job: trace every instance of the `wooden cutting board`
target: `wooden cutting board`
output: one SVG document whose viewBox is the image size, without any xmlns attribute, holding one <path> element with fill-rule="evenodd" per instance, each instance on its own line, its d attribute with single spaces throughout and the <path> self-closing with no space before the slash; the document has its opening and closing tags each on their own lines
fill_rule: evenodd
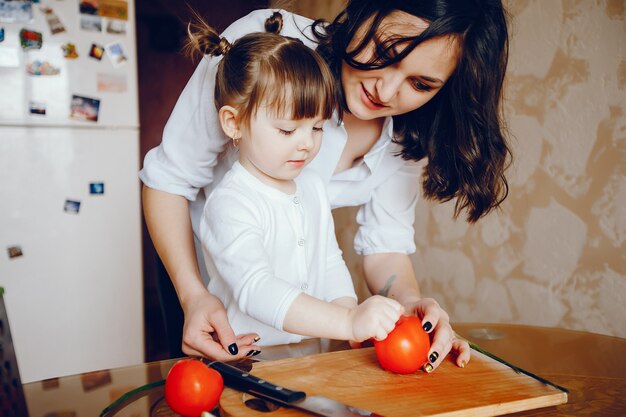
<svg viewBox="0 0 626 417">
<path fill-rule="evenodd" d="M 465 368 L 459 368 L 449 360 L 444 361 L 435 372 L 428 374 L 423 372 L 407 375 L 392 374 L 380 368 L 373 348 L 359 349 L 318 354 L 302 357 L 255 363 L 251 373 L 266 380 L 291 389 L 302 390 L 308 395 L 322 395 L 350 405 L 378 413 L 386 417 L 451 416 L 475 417 L 499 415 L 567 403 L 567 393 L 514 370 L 476 351 L 472 351 L 472 359 Z M 220 400 L 220 416 L 225 417 L 256 416 L 275 417 L 308 415 L 301 411 L 283 408 L 268 412 L 255 411 L 244 405 L 244 393 L 225 388 Z"/>
</svg>

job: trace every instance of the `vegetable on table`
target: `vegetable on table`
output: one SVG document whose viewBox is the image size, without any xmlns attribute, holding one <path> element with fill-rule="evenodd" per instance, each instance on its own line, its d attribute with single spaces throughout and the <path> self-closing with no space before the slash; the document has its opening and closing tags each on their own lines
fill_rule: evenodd
<svg viewBox="0 0 626 417">
<path fill-rule="evenodd" d="M 377 358 L 382 368 L 389 371 L 400 374 L 406 374 L 413 373 L 420 369 L 428 360 L 428 354 L 431 345 L 429 335 L 423 330 L 420 319 L 415 316 L 402 316 L 398 321 L 395 328 L 388 335 L 384 340 L 374 340 L 374 345 Z"/>
<path fill-rule="evenodd" d="M 179 361 L 174 364 L 168 373 L 165 383 L 165 399 L 170 408 L 175 412 L 185 417 L 200 417 L 203 412 L 209 412 L 214 409 L 217 404 L 223 390 L 224 384 L 222 376 L 215 370 L 210 368 L 199 359 L 187 358 Z"/>
</svg>

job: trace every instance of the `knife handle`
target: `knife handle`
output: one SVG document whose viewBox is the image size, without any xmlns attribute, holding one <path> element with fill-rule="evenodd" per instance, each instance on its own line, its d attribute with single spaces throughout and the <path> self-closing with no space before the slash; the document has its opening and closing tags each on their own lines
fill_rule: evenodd
<svg viewBox="0 0 626 417">
<path fill-rule="evenodd" d="M 304 392 L 291 390 L 268 382 L 238 368 L 222 362 L 213 361 L 207 365 L 219 372 L 222 376 L 226 385 L 235 389 L 253 394 L 257 392 L 266 396 L 284 403 L 291 403 L 307 396 Z"/>
</svg>

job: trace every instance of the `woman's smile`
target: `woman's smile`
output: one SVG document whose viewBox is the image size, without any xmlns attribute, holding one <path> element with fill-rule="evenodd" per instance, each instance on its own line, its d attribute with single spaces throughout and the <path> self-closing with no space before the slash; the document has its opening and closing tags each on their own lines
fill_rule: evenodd
<svg viewBox="0 0 626 417">
<path fill-rule="evenodd" d="M 362 93 L 361 91 L 361 99 L 364 104 L 364 105 L 373 110 L 377 110 L 386 107 L 385 105 L 381 103 L 372 96 L 361 82 Z"/>
</svg>

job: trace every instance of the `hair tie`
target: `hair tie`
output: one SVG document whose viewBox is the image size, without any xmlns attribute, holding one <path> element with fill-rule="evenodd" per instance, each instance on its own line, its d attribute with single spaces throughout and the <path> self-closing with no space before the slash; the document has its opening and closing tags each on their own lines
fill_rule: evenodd
<svg viewBox="0 0 626 417">
<path fill-rule="evenodd" d="M 231 46 L 230 42 L 226 39 L 227 38 L 221 37 L 219 42 L 218 47 L 220 54 L 225 55 L 230 50 Z"/>
<path fill-rule="evenodd" d="M 276 10 L 270 17 L 266 19 L 265 24 L 265 30 L 269 33 L 280 34 L 283 26 L 283 21 L 282 14 Z"/>
</svg>

